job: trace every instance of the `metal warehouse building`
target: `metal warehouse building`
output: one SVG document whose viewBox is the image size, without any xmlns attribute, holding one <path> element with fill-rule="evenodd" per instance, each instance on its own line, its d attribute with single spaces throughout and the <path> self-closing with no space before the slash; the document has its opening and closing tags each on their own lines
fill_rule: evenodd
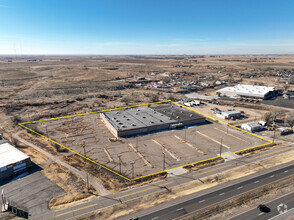
<svg viewBox="0 0 294 220">
<path fill-rule="evenodd" d="M 123 137 L 140 134 L 149 133 L 149 132 L 167 129 L 172 129 L 176 128 L 205 122 L 205 117 L 202 116 L 192 111 L 176 105 L 174 104 L 163 104 L 156 107 L 142 107 L 123 110 L 117 111 L 111 111 L 100 114 L 100 117 L 112 134 L 117 137 Z"/>
<path fill-rule="evenodd" d="M 31 162 L 30 157 L 25 154 L 11 145 L 6 141 L 2 141 L 2 143 L 0 143 L 0 180 L 12 176 L 25 170 L 31 166 Z"/>
<path fill-rule="evenodd" d="M 216 93 L 220 96 L 224 96 L 234 98 L 242 97 L 260 99 L 268 99 L 274 96 L 275 94 L 275 87 L 259 86 L 252 85 L 248 85 L 238 84 L 237 86 L 231 87 L 222 88 L 222 89 L 216 91 Z"/>
</svg>

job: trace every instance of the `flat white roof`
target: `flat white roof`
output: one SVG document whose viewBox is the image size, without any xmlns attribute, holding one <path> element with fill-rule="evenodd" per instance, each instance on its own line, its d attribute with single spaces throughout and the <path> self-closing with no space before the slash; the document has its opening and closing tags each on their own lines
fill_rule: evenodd
<svg viewBox="0 0 294 220">
<path fill-rule="evenodd" d="M 8 165 L 13 164 L 15 163 L 26 159 L 30 157 L 28 156 L 8 143 L 2 143 L 4 144 L 0 144 L 0 168 L 4 167 Z"/>
<path fill-rule="evenodd" d="M 219 92 L 230 92 L 238 94 L 251 94 L 264 95 L 271 91 L 274 91 L 275 89 L 275 87 L 262 86 L 250 85 L 238 84 L 238 85 L 231 87 L 226 87 L 216 91 Z"/>
<path fill-rule="evenodd" d="M 221 113 L 228 114 L 241 114 L 241 112 L 234 110 L 230 110 L 232 111 L 227 111 Z"/>
<path fill-rule="evenodd" d="M 246 125 L 252 128 L 256 127 L 260 127 L 261 125 L 259 123 L 255 122 L 250 122 L 252 123 L 246 123 L 241 125 Z"/>
</svg>

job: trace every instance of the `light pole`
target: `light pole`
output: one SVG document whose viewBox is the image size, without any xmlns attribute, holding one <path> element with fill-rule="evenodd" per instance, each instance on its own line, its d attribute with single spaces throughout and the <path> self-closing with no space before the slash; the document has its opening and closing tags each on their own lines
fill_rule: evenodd
<svg viewBox="0 0 294 220">
<path fill-rule="evenodd" d="M 86 185 L 88 192 L 89 190 L 89 183 L 88 180 L 89 182 L 88 177 L 88 170 L 86 167 Z M 83 142 L 84 154 L 85 158 L 86 156 L 85 143 L 86 142 Z"/>
<path fill-rule="evenodd" d="M 121 156 L 123 155 L 118 155 L 119 161 L 119 168 L 121 174 Z"/>
<path fill-rule="evenodd" d="M 163 172 L 165 169 L 165 157 L 166 153 L 164 152 L 162 152 L 163 156 Z"/>
<path fill-rule="evenodd" d="M 133 161 L 129 163 L 132 165 L 132 178 L 134 178 L 134 166 L 135 162 Z"/>
<path fill-rule="evenodd" d="M 276 132 L 276 124 L 274 124 L 274 131 L 273 142 L 274 144 Z"/>
<path fill-rule="evenodd" d="M 221 156 L 222 152 L 222 136 L 221 138 L 220 151 L 220 159 L 222 155 Z"/>
</svg>

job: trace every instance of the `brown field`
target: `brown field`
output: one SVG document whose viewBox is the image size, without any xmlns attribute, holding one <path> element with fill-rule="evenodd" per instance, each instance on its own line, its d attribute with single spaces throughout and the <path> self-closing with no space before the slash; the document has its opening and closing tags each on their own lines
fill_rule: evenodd
<svg viewBox="0 0 294 220">
<path fill-rule="evenodd" d="M 294 70 L 294 56 L 288 55 L 250 56 L 244 56 L 74 56 L 70 57 L 52 56 L 44 56 L 0 57 L 0 131 L 10 135 L 21 129 L 17 123 L 80 113 L 96 111 L 131 105 L 171 99 L 177 101 L 187 99 L 184 93 L 189 92 L 197 92 L 203 94 L 214 95 L 219 83 L 230 85 L 241 83 L 272 86 L 285 90 L 294 90 L 294 84 L 285 84 L 293 82 Z M 124 151 L 132 153 L 124 157 L 123 175 L 131 176 L 128 156 L 136 159 L 136 165 L 147 168 L 141 170 L 137 167 L 135 176 L 147 174 L 161 170 L 161 156 L 151 156 L 161 150 L 159 145 L 173 142 L 168 151 L 172 153 L 167 156 L 168 168 L 203 159 L 217 155 L 218 142 L 211 142 L 211 148 L 203 149 L 201 142 L 205 143 L 205 136 L 195 133 L 198 127 L 187 129 L 187 139 L 190 144 L 182 145 L 180 139 L 175 137 L 172 131 L 167 132 L 165 136 L 158 135 L 142 137 L 139 141 L 139 152 L 146 160 L 142 160 L 134 150 L 129 147 L 129 142 L 134 145 L 133 140 L 128 140 L 124 143 L 107 143 L 108 131 L 104 131 L 103 137 L 91 134 L 91 126 L 84 132 L 88 132 L 89 150 L 94 146 L 96 142 L 101 143 L 91 156 L 95 159 L 117 171 L 118 170 L 117 155 L 116 145 Z M 258 110 L 239 107 L 246 112 L 251 120 L 260 119 L 270 107 Z M 232 138 L 226 145 L 234 150 L 242 149 L 256 144 L 254 139 L 244 147 L 242 141 L 237 141 Z M 64 144 L 73 147 L 77 152 L 81 152 L 79 140 L 73 140 L 67 139 Z M 68 152 L 64 152 L 51 146 L 48 151 L 58 156 L 70 156 Z M 202 107 L 195 107 L 196 110 L 210 112 L 209 105 Z M 58 140 L 64 137 L 51 130 L 51 136 Z M 178 152 L 178 144 L 185 147 L 185 151 Z M 178 137 L 183 138 L 183 131 L 175 131 Z M 206 136 L 211 136 L 209 128 L 203 130 Z M 232 108 L 231 104 L 220 107 L 224 109 Z M 52 128 L 62 126 L 59 124 L 51 124 Z M 41 143 L 45 140 L 32 140 L 37 143 Z M 190 134 L 192 132 L 198 139 L 194 139 Z M 197 150 L 196 160 L 192 155 Z M 151 164 L 150 169 L 145 161 Z M 34 139 L 42 139 L 35 135 Z M 155 143 L 152 139 L 156 140 L 159 144 Z M 219 129 L 227 130 L 220 126 Z M 144 149 L 145 145 L 150 147 Z M 109 153 L 110 157 L 104 155 Z M 98 158 L 103 154 L 103 158 Z M 99 121 L 97 125 L 99 130 Z M 33 150 L 30 154 L 34 154 Z"/>
</svg>

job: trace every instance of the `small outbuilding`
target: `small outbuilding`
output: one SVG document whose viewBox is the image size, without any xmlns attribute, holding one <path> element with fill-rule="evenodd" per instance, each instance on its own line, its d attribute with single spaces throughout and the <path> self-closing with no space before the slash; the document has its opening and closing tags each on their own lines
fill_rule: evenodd
<svg viewBox="0 0 294 220">
<path fill-rule="evenodd" d="M 241 116 L 241 112 L 234 110 L 230 110 L 232 111 L 226 111 L 221 113 L 226 119 L 235 118 L 240 118 Z"/>
<path fill-rule="evenodd" d="M 241 125 L 241 128 L 250 132 L 260 131 L 263 130 L 263 126 L 256 122 L 252 122 L 250 123 L 246 123 Z"/>
<path fill-rule="evenodd" d="M 11 145 L 7 142 L 2 142 L 0 145 L 0 180 L 14 175 L 22 172 L 26 170 L 31 166 L 31 162 L 30 157 L 25 154 L 21 151 L 17 149 L 13 146 Z"/>
</svg>

